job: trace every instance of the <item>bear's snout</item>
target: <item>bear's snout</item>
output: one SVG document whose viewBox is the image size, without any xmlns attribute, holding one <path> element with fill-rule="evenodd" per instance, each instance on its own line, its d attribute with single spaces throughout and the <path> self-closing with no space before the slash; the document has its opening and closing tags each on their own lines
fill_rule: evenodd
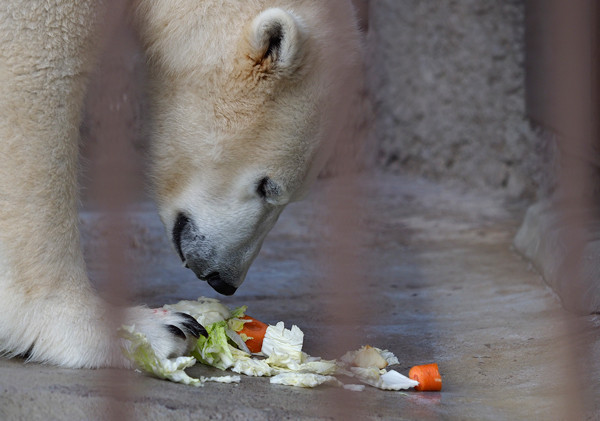
<svg viewBox="0 0 600 421">
<path fill-rule="evenodd" d="M 185 266 L 193 271 L 200 280 L 207 281 L 210 286 L 222 295 L 233 295 L 237 289 L 236 285 L 239 277 L 233 269 L 234 264 L 227 267 L 223 267 L 217 262 L 216 253 L 207 240 L 205 235 L 200 234 L 198 229 L 190 217 L 185 214 L 180 212 L 178 214 L 172 230 L 172 237 L 173 243 L 181 259 Z"/>
</svg>

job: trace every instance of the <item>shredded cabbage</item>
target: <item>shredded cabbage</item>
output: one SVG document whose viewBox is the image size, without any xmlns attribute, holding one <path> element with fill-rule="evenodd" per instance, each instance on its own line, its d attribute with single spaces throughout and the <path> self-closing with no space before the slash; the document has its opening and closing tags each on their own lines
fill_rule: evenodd
<svg viewBox="0 0 600 421">
<path fill-rule="evenodd" d="M 162 359 L 158 358 L 145 335 L 139 332 L 135 331 L 135 326 L 122 326 L 119 331 L 120 335 L 128 344 L 122 348 L 124 354 L 139 370 L 153 375 L 159 378 L 194 386 L 202 386 L 206 381 L 228 383 L 241 381 L 239 376 L 208 377 L 192 378 L 184 370 L 194 365 L 196 362 L 195 358 L 182 356 L 176 358 L 166 359 Z"/>
<path fill-rule="evenodd" d="M 291 371 L 305 373 L 312 373 L 326 375 L 335 374 L 338 368 L 335 360 L 313 360 L 308 361 L 309 357 L 308 354 L 301 352 L 299 354 L 295 354 L 292 356 L 281 353 L 275 353 L 268 357 L 265 361 L 268 364 L 277 372 L 287 372 Z M 299 358 L 294 358 L 299 355 Z"/>
<path fill-rule="evenodd" d="M 418 382 L 410 379 L 393 370 L 389 371 L 379 367 L 398 364 L 398 359 L 390 351 L 368 346 L 347 353 L 337 361 L 312 357 L 302 351 L 304 334 L 296 325 L 287 330 L 283 322 L 268 326 L 260 353 L 268 358 L 259 358 L 249 352 L 244 343 L 249 337 L 237 334 L 248 321 L 243 319 L 247 306 L 242 306 L 232 311 L 215 299 L 201 297 L 196 301 L 181 301 L 176 304 L 163 306 L 169 310 L 187 313 L 198 320 L 208 332 L 208 337 L 200 336 L 190 356 L 182 356 L 170 359 L 158 359 L 147 338 L 141 333 L 135 331 L 135 326 L 123 326 L 120 330 L 121 337 L 129 343 L 123 349 L 124 355 L 139 369 L 160 378 L 201 387 L 206 381 L 223 382 L 239 382 L 241 376 L 202 377 L 198 379 L 188 376 L 184 370 L 194 365 L 196 361 L 224 370 L 229 369 L 234 372 L 251 376 L 269 376 L 271 383 L 302 387 L 313 387 L 326 383 L 357 391 L 363 390 L 365 385 L 343 384 L 333 376 L 340 374 L 352 376 L 369 385 L 386 390 L 401 390 L 416 386 Z"/>
<path fill-rule="evenodd" d="M 374 387 L 384 390 L 402 390 L 411 388 L 418 385 L 418 381 L 413 380 L 401 374 L 394 370 L 387 371 L 384 369 L 380 370 L 375 367 L 366 368 L 358 367 L 351 367 L 351 370 L 359 380 Z"/>
<path fill-rule="evenodd" d="M 288 373 L 282 373 L 270 378 L 270 383 L 275 384 L 279 384 L 300 387 L 315 387 L 324 383 L 330 383 L 336 386 L 342 386 L 341 382 L 332 376 L 327 376 L 311 373 L 299 373 L 292 372 Z"/>
<path fill-rule="evenodd" d="M 391 351 L 385 350 L 380 350 L 379 348 L 375 348 L 376 350 L 380 352 L 381 356 L 385 359 L 389 366 L 390 365 L 394 365 L 399 364 L 399 360 L 398 359 Z"/>
<path fill-rule="evenodd" d="M 340 359 L 344 364 L 362 367 L 376 366 L 381 369 L 389 365 L 394 365 L 400 363 L 394 354 L 387 350 L 382 350 L 378 348 L 366 345 L 355 351 L 350 351 L 343 355 Z"/>
<path fill-rule="evenodd" d="M 231 312 L 227 307 L 219 302 L 219 300 L 205 297 L 200 297 L 195 301 L 190 301 L 184 300 L 177 303 L 163 306 L 163 308 L 172 311 L 185 313 L 195 318 L 201 325 L 205 327 L 210 324 L 225 320 L 231 317 Z"/>
<path fill-rule="evenodd" d="M 343 387 L 345 389 L 353 391 L 362 391 L 366 388 L 365 387 L 364 385 L 354 384 L 344 384 Z"/>
<path fill-rule="evenodd" d="M 250 322 L 250 320 L 241 319 L 244 317 L 247 306 L 242 306 L 233 310 L 227 320 L 228 325 L 231 330 L 238 332 L 242 330 L 244 326 L 244 324 Z"/>
<path fill-rule="evenodd" d="M 228 342 L 228 338 L 226 334 L 227 324 L 226 320 L 211 324 L 205 327 L 208 333 L 208 337 L 200 336 L 195 347 L 192 351 L 192 356 L 202 363 L 224 370 L 234 365 L 235 361 L 231 349 L 233 349 Z"/>
<path fill-rule="evenodd" d="M 389 390 L 395 390 L 408 389 L 417 386 L 419 382 L 411 379 L 401 374 L 394 370 L 391 370 L 380 376 L 381 383 L 378 387 L 382 389 Z"/>
<path fill-rule="evenodd" d="M 249 355 L 238 350 L 232 350 L 235 360 L 235 364 L 231 368 L 232 371 L 250 376 L 271 376 L 275 373 L 273 369 L 265 360 L 252 358 Z"/>
<path fill-rule="evenodd" d="M 300 362 L 302 358 L 303 333 L 297 326 L 293 325 L 291 329 L 286 329 L 283 322 L 279 322 L 276 326 L 269 325 L 267 329 L 263 340 L 261 352 L 267 356 L 276 356 L 282 358 Z"/>
</svg>

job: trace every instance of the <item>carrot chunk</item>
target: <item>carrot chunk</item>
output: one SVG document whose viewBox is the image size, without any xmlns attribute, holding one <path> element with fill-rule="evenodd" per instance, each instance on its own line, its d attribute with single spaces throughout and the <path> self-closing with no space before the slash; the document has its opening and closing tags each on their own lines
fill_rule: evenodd
<svg viewBox="0 0 600 421">
<path fill-rule="evenodd" d="M 236 332 L 241 335 L 244 334 L 249 338 L 245 343 L 249 350 L 254 353 L 257 353 L 261 351 L 263 341 L 268 325 L 249 316 L 245 315 L 240 319 L 249 320 L 249 321 L 243 324 L 243 330 Z"/>
<path fill-rule="evenodd" d="M 409 372 L 409 378 L 418 381 L 419 385 L 415 386 L 415 390 L 420 391 L 438 391 L 442 389 L 442 380 L 437 363 L 431 363 L 433 364 L 420 365 L 412 367 Z"/>
</svg>

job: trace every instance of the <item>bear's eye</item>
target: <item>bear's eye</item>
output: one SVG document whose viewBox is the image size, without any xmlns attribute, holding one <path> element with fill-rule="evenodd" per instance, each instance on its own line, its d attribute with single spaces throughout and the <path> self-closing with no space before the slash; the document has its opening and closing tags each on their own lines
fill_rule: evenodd
<svg viewBox="0 0 600 421">
<path fill-rule="evenodd" d="M 281 190 L 280 186 L 276 183 L 269 177 L 265 176 L 266 177 L 261 178 L 257 184 L 256 191 L 260 198 L 271 201 L 281 194 Z"/>
</svg>

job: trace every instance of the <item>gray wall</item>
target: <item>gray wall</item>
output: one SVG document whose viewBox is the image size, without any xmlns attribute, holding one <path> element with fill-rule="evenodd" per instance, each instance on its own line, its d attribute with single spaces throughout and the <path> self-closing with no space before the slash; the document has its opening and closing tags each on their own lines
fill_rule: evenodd
<svg viewBox="0 0 600 421">
<path fill-rule="evenodd" d="M 468 186 L 503 192 L 510 198 L 533 198 L 543 181 L 544 162 L 548 160 L 547 142 L 532 130 L 525 116 L 524 31 L 524 0 L 370 0 L 369 5 L 369 29 L 367 37 L 367 59 L 374 112 L 378 164 L 388 171 L 419 174 L 434 180 L 449 179 L 461 182 Z"/>
</svg>

